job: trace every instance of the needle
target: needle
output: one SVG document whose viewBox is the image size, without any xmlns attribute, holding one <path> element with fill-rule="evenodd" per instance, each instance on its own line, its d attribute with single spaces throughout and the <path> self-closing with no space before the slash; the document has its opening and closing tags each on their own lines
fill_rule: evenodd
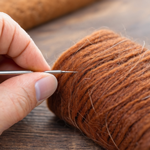
<svg viewBox="0 0 150 150">
<path fill-rule="evenodd" d="M 17 70 L 19 71 L 0 71 L 0 75 L 13 75 L 22 74 L 33 73 L 33 71 L 29 71 L 27 70 L 23 71 L 25 70 L 21 71 Z M 69 71 L 55 70 L 51 70 L 49 71 L 43 71 L 46 73 L 56 74 L 67 73 L 77 73 L 77 71 Z"/>
</svg>

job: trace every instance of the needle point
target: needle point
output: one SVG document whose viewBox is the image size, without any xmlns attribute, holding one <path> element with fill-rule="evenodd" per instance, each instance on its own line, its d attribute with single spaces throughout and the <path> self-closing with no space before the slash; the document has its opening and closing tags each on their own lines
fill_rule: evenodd
<svg viewBox="0 0 150 150">
<path fill-rule="evenodd" d="M 62 73 L 77 73 L 77 71 L 62 71 Z"/>
</svg>

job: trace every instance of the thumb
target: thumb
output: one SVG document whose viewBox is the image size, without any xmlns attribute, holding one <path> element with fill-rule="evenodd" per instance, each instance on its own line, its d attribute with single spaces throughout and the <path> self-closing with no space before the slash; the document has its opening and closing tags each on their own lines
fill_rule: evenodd
<svg viewBox="0 0 150 150">
<path fill-rule="evenodd" d="M 57 81 L 55 77 L 53 75 L 44 73 L 33 73 L 31 74 L 22 75 L 14 77 L 13 77 L 7 80 L 0 84 L 0 133 L 1 133 L 17 122 L 23 119 L 34 107 L 53 94 L 57 87 Z"/>
</svg>

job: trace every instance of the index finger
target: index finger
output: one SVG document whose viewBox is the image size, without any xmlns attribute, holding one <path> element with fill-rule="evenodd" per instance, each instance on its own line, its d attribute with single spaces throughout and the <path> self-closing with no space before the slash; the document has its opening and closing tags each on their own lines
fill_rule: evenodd
<svg viewBox="0 0 150 150">
<path fill-rule="evenodd" d="M 23 68 L 28 69 L 35 71 L 43 71 L 51 69 L 45 60 L 42 54 L 33 41 L 27 33 L 15 22 L 12 18 L 5 14 L 0 12 L 0 55 L 7 55 L 13 59 L 16 64 Z"/>
</svg>

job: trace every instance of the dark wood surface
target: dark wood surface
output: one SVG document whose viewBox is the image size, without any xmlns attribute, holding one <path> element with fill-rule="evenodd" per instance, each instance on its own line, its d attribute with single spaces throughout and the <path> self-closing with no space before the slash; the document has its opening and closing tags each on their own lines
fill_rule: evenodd
<svg viewBox="0 0 150 150">
<path fill-rule="evenodd" d="M 108 28 L 113 30 L 142 44 L 145 42 L 148 47 L 150 42 L 150 8 L 149 10 L 150 0 L 102 0 L 94 4 L 76 12 L 58 19 L 36 28 L 29 31 L 28 32 L 42 52 L 49 64 L 52 65 L 61 53 L 81 39 L 85 36 L 93 32 L 102 28 Z M 39 106 L 32 111 L 28 116 L 18 123 L 13 126 L 2 134 L 0 137 L 0 150 L 4 150 L 6 149 L 13 150 L 17 150 L 21 149 L 26 150 L 74 150 L 78 149 L 83 150 L 97 150 L 101 148 L 77 130 L 71 127 L 62 121 L 55 117 L 47 108 L 45 102 Z"/>
</svg>

